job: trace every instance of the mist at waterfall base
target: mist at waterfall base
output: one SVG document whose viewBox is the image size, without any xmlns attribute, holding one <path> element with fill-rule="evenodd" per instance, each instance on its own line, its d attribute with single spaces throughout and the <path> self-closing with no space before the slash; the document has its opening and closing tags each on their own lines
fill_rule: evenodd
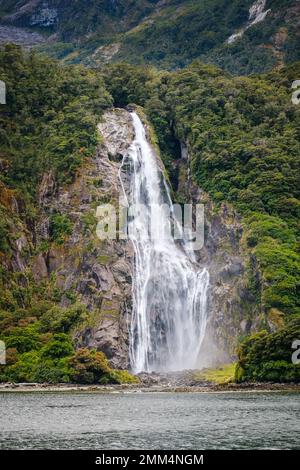
<svg viewBox="0 0 300 470">
<path fill-rule="evenodd" d="M 129 237 L 134 247 L 133 298 L 133 308 L 129 335 L 130 339 L 130 358 L 132 370 L 136 373 L 158 371 L 176 371 L 198 368 L 200 363 L 200 354 L 207 326 L 207 295 L 209 284 L 209 274 L 206 268 L 200 268 L 190 247 L 188 241 L 175 242 L 170 229 L 170 220 L 163 209 L 167 203 L 172 213 L 172 203 L 169 189 L 167 185 L 156 154 L 147 140 L 145 129 L 138 115 L 131 112 L 135 133 L 135 139 L 123 161 L 120 173 L 121 180 L 123 171 L 130 175 L 129 191 L 124 192 L 128 205 L 141 206 L 145 209 L 136 214 L 129 223 Z M 160 237 L 153 237 L 148 233 L 151 226 L 151 233 L 159 233 Z"/>
</svg>

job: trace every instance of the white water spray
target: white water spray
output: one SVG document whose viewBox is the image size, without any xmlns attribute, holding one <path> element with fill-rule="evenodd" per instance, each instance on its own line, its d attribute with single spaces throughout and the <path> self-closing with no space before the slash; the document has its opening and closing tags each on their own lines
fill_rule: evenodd
<svg viewBox="0 0 300 470">
<path fill-rule="evenodd" d="M 135 139 L 121 166 L 128 165 L 131 177 L 130 190 L 127 200 L 129 205 L 143 205 L 144 209 L 129 222 L 129 235 L 134 247 L 135 255 L 135 262 L 133 280 L 133 308 L 130 331 L 130 359 L 133 372 L 181 370 L 195 368 L 198 362 L 200 349 L 205 335 L 207 320 L 207 292 L 209 284 L 209 274 L 206 269 L 200 270 L 195 261 L 194 255 L 189 252 L 188 246 L 176 244 L 170 233 L 170 221 L 163 209 L 163 204 L 167 204 L 172 211 L 172 203 L 167 185 L 159 166 L 157 158 L 146 138 L 144 126 L 136 113 L 131 113 L 135 131 Z M 162 229 L 161 237 L 149 237 L 149 225 Z"/>
</svg>

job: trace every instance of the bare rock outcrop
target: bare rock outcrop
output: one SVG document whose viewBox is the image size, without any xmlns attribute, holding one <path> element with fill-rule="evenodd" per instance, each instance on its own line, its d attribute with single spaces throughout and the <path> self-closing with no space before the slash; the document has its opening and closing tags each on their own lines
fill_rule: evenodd
<svg viewBox="0 0 300 470">
<path fill-rule="evenodd" d="M 95 348 L 104 352 L 114 367 L 128 368 L 128 315 L 131 311 L 131 272 L 132 250 L 129 242 L 114 240 L 100 240 L 96 233 L 97 220 L 96 213 L 97 206 L 108 203 L 117 205 L 120 193 L 122 190 L 119 177 L 120 161 L 132 142 L 134 134 L 129 113 L 124 110 L 115 109 L 105 113 L 98 127 L 101 141 L 96 154 L 84 164 L 73 183 L 58 190 L 51 174 L 45 175 L 40 186 L 40 206 L 42 213 L 37 229 L 38 243 L 49 240 L 51 217 L 55 214 L 68 218 L 72 225 L 72 231 L 62 244 L 51 243 L 49 250 L 33 259 L 32 270 L 37 279 L 45 277 L 45 267 L 47 267 L 48 275 L 55 278 L 56 285 L 64 294 L 61 301 L 61 306 L 69 306 L 73 297 L 85 304 L 91 313 L 88 324 L 74 332 L 74 340 L 77 347 Z"/>
</svg>

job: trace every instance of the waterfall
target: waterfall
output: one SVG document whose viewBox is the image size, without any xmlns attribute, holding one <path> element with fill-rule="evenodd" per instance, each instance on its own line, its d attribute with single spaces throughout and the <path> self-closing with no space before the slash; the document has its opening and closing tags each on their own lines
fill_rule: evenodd
<svg viewBox="0 0 300 470">
<path fill-rule="evenodd" d="M 170 221 L 163 208 L 163 203 L 172 210 L 172 204 L 170 193 L 155 153 L 146 138 L 144 126 L 136 113 L 131 113 L 135 132 L 135 139 L 123 161 L 122 168 L 127 164 L 130 177 L 130 190 L 127 198 L 128 206 L 144 207 L 128 224 L 129 236 L 133 244 L 135 256 L 133 279 L 133 309 L 130 330 L 130 358 L 132 369 L 136 372 L 165 371 L 191 369 L 196 367 L 200 350 L 205 334 L 207 319 L 207 292 L 209 284 L 209 272 L 205 269 L 200 269 L 186 243 L 180 245 L 174 241 L 170 231 Z M 149 237 L 149 223 L 156 229 L 160 228 L 160 237 Z"/>
</svg>

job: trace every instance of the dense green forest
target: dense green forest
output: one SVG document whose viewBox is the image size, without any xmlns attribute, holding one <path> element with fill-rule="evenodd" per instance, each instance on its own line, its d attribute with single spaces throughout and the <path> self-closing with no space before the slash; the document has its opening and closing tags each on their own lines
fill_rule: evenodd
<svg viewBox="0 0 300 470">
<path fill-rule="evenodd" d="M 299 272 L 296 238 L 299 213 L 299 155 L 300 151 L 299 130 L 300 109 L 291 103 L 290 83 L 283 72 L 255 78 L 234 78 L 215 68 L 196 62 L 188 68 L 175 73 L 162 73 L 158 78 L 150 68 L 148 74 L 143 68 L 133 75 L 131 66 L 110 67 L 111 74 L 106 77 L 107 86 L 119 106 L 134 101 L 144 106 L 156 129 L 166 166 L 170 169 L 170 160 L 176 148 L 176 140 L 189 142 L 193 178 L 199 186 L 210 193 L 216 201 L 229 201 L 244 215 L 246 227 L 245 244 L 259 260 L 263 276 L 262 292 L 257 292 L 263 308 L 277 308 L 289 315 L 300 313 L 296 289 Z M 296 74 L 300 64 L 293 68 Z"/>
<path fill-rule="evenodd" d="M 299 280 L 300 269 L 299 248 L 297 244 L 299 213 L 300 108 L 291 102 L 291 81 L 300 75 L 300 63 L 267 74 L 248 77 L 234 77 L 220 69 L 197 61 L 180 71 L 159 71 L 152 67 L 123 64 L 108 65 L 98 70 L 91 70 L 78 66 L 66 66 L 32 52 L 25 53 L 15 46 L 6 46 L 0 53 L 0 78 L 7 83 L 7 105 L 1 109 L 0 200 L 1 219 L 0 224 L 0 337 L 8 346 L 8 367 L 2 368 L 0 380 L 13 381 L 57 382 L 74 380 L 90 383 L 96 381 L 129 381 L 134 379 L 125 373 L 112 371 L 101 353 L 75 350 L 71 340 L 72 329 L 85 320 L 88 313 L 85 306 L 75 303 L 69 308 L 59 308 L 60 294 L 50 281 L 35 284 L 30 273 L 11 272 L 9 265 L 13 242 L 19 229 L 33 232 L 38 215 L 37 190 L 44 172 L 52 172 L 58 185 L 69 185 L 83 163 L 94 153 L 97 145 L 96 125 L 104 109 L 114 106 L 123 107 L 133 102 L 143 107 L 156 132 L 163 159 L 176 194 L 179 175 L 173 163 L 179 158 L 180 142 L 188 142 L 192 177 L 195 183 L 209 194 L 217 206 L 225 201 L 242 215 L 244 233 L 242 242 L 249 259 L 247 283 L 264 317 L 273 316 L 279 327 L 278 333 L 269 333 L 268 328 L 252 338 L 244 338 L 239 350 L 238 381 L 260 380 L 300 381 L 299 366 L 291 364 L 291 338 L 300 337 Z M 51 219 L 53 243 L 60 243 L 68 233 L 69 221 L 55 214 Z M 17 214 L 12 209 L 14 199 L 18 201 L 19 210 Z M 31 251 L 40 250 L 33 240 Z"/>
</svg>

